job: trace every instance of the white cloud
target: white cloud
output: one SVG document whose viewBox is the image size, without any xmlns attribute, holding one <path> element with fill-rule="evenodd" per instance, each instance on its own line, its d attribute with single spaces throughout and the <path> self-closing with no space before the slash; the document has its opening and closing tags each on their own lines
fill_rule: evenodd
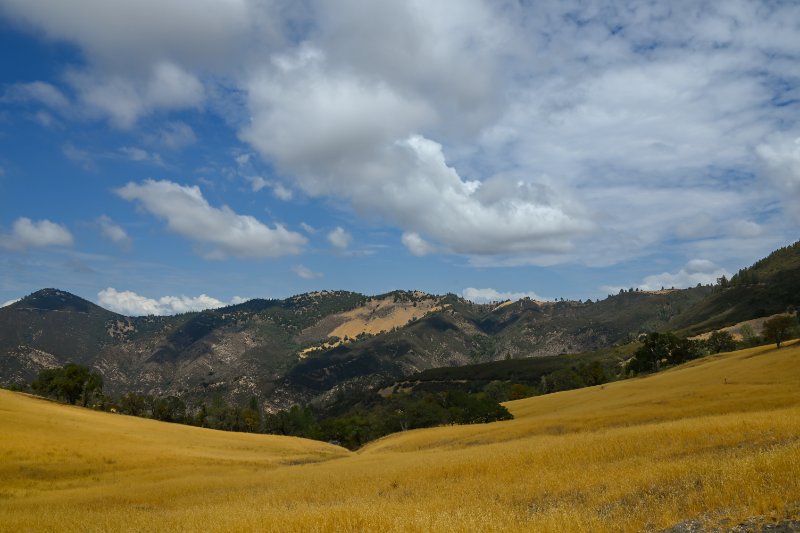
<svg viewBox="0 0 800 533">
<path fill-rule="evenodd" d="M 245 178 L 250 184 L 253 192 L 258 192 L 267 187 L 271 188 L 274 196 L 281 200 L 286 201 L 291 200 L 293 196 L 292 191 L 279 182 L 274 182 L 267 180 L 260 176 L 245 176 Z"/>
<path fill-rule="evenodd" d="M 56 110 L 63 111 L 67 110 L 70 104 L 69 99 L 56 87 L 51 84 L 40 81 L 26 83 L 18 83 L 10 86 L 4 95 L 3 100 L 8 101 L 34 101 Z"/>
<path fill-rule="evenodd" d="M 757 146 L 756 151 L 766 167 L 766 175 L 772 186 L 776 188 L 784 200 L 787 208 L 800 218 L 800 136 L 772 136 L 768 141 Z"/>
<path fill-rule="evenodd" d="M 140 148 L 127 146 L 119 148 L 119 151 L 124 157 L 133 161 L 142 162 L 148 162 L 160 166 L 164 165 L 162 158 L 159 154 L 149 152 Z"/>
<path fill-rule="evenodd" d="M 114 288 L 109 287 L 98 292 L 98 303 L 103 307 L 118 313 L 130 316 L 157 315 L 168 315 L 217 308 L 240 303 L 246 300 L 236 296 L 231 302 L 227 303 L 204 294 L 195 297 L 179 296 L 165 296 L 155 299 L 142 296 L 132 291 L 118 291 Z"/>
<path fill-rule="evenodd" d="M 717 279 L 724 275 L 729 278 L 731 274 L 711 261 L 703 259 L 692 259 L 685 266 L 675 273 L 664 272 L 660 274 L 647 276 L 637 287 L 643 290 L 659 290 L 662 288 L 686 288 L 696 286 L 698 283 L 703 285 L 715 283 Z"/>
<path fill-rule="evenodd" d="M 462 297 L 476 303 L 489 303 L 510 300 L 514 301 L 526 298 L 539 301 L 546 301 L 549 299 L 538 296 L 535 292 L 502 292 L 492 288 L 478 288 L 468 287 L 462 291 Z"/>
<path fill-rule="evenodd" d="M 764 229 L 762 226 L 755 222 L 747 220 L 740 220 L 733 223 L 731 230 L 734 237 L 745 239 L 750 239 L 759 237 L 764 234 Z"/>
<path fill-rule="evenodd" d="M 134 126 L 140 117 L 156 110 L 173 110 L 197 107 L 205 100 L 204 87 L 196 77 L 179 66 L 166 61 L 160 61 L 151 66 L 149 74 L 140 79 L 130 79 L 116 74 L 108 75 L 75 70 L 68 73 L 66 78 L 79 95 L 80 100 L 89 111 L 109 117 L 115 126 L 126 129 Z"/>
<path fill-rule="evenodd" d="M 39 30 L 50 39 L 67 41 L 78 45 L 87 59 L 85 71 L 69 73 L 66 79 L 77 93 L 78 100 L 89 110 L 110 118 L 115 125 L 125 128 L 132 127 L 140 117 L 158 109 L 178 109 L 200 105 L 205 97 L 205 91 L 198 72 L 203 69 L 224 73 L 240 63 L 242 55 L 253 48 L 252 38 L 265 42 L 270 40 L 271 18 L 261 15 L 273 8 L 269 5 L 256 4 L 247 0 L 176 0 L 165 3 L 154 0 L 143 0 L 123 5 L 97 0 L 77 0 L 68 6 L 58 1 L 28 2 L 21 0 L 4 0 L 0 9 L 6 17 Z"/>
<path fill-rule="evenodd" d="M 50 38 L 75 42 L 86 52 L 90 60 L 99 67 L 109 68 L 115 65 L 124 65 L 132 69 L 146 65 L 165 54 L 195 65 L 203 64 L 210 65 L 228 60 L 241 42 L 239 38 L 251 24 L 254 12 L 246 0 L 173 0 L 167 3 L 156 0 L 142 0 L 129 4 L 112 4 L 102 0 L 76 0 L 67 5 L 55 0 L 47 0 L 33 3 L 22 0 L 4 0 L 2 10 L 7 16 L 39 28 Z"/>
<path fill-rule="evenodd" d="M 121 248 L 125 250 L 129 250 L 133 242 L 125 230 L 106 215 L 103 215 L 97 219 L 102 235 Z"/>
<path fill-rule="evenodd" d="M 172 231 L 182 236 L 212 246 L 204 255 L 208 258 L 221 258 L 229 255 L 242 258 L 271 257 L 300 253 L 307 240 L 301 234 L 288 230 L 280 223 L 271 228 L 250 215 L 239 215 L 225 205 L 220 208 L 213 207 L 205 200 L 198 186 L 184 186 L 168 181 L 147 180 L 139 184 L 131 182 L 116 191 L 119 196 L 130 201 L 138 201 L 143 208 L 152 214 L 165 220 Z"/>
<path fill-rule="evenodd" d="M 6 301 L 1 304 L 0 303 L 0 308 L 8 306 L 13 304 L 21 300 L 21 298 L 16 298 L 18 299 L 13 299 Z"/>
<path fill-rule="evenodd" d="M 435 252 L 436 248 L 426 241 L 418 234 L 413 232 L 411 233 L 402 233 L 401 241 L 411 254 L 417 256 L 424 256 Z"/>
<path fill-rule="evenodd" d="M 244 179 L 250 182 L 252 191 L 257 192 L 270 185 L 270 182 L 262 177 L 258 176 L 249 176 Z"/>
<path fill-rule="evenodd" d="M 300 264 L 292 268 L 292 271 L 298 276 L 303 279 L 309 280 L 323 277 L 323 274 L 318 272 L 313 271 L 304 265 Z"/>
<path fill-rule="evenodd" d="M 304 222 L 301 222 L 300 225 L 303 230 L 309 234 L 316 234 L 318 230 L 312 226 Z"/>
<path fill-rule="evenodd" d="M 292 191 L 284 186 L 283 184 L 279 183 L 274 183 L 272 187 L 273 189 L 273 194 L 279 199 L 284 201 L 288 201 L 292 199 L 293 195 Z"/>
<path fill-rule="evenodd" d="M 348 248 L 352 240 L 352 236 L 345 230 L 341 227 L 337 227 L 327 234 L 327 239 L 332 246 L 340 250 L 344 250 Z"/>
<path fill-rule="evenodd" d="M 45 219 L 37 221 L 33 221 L 26 217 L 20 217 L 14 222 L 11 233 L 5 234 L 0 233 L 0 247 L 16 250 L 21 250 L 34 247 L 61 246 L 71 246 L 74 241 L 72 234 L 63 226 Z"/>
<path fill-rule="evenodd" d="M 234 159 L 238 166 L 242 167 L 247 165 L 250 161 L 251 157 L 251 153 L 240 153 L 236 155 L 235 155 Z"/>
<path fill-rule="evenodd" d="M 498 176 L 483 182 L 464 179 L 446 162 L 441 144 L 413 132 L 437 120 L 429 103 L 419 94 L 397 91 L 385 82 L 330 69 L 329 58 L 318 48 L 306 47 L 294 54 L 275 58 L 272 70 L 254 77 L 249 84 L 248 103 L 253 115 L 252 123 L 240 134 L 264 156 L 275 161 L 297 180 L 299 186 L 311 196 L 330 195 L 346 198 L 363 214 L 380 216 L 419 236 L 437 241 L 447 250 L 468 254 L 489 254 L 507 252 L 563 250 L 569 248 L 569 238 L 588 230 L 591 226 L 584 217 L 581 204 L 560 189 L 552 180 Z"/>
</svg>

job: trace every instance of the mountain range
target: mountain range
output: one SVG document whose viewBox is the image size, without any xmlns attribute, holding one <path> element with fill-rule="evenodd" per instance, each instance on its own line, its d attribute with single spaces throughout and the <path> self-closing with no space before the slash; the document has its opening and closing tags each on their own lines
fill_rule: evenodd
<svg viewBox="0 0 800 533">
<path fill-rule="evenodd" d="M 435 368 L 591 351 L 629 342 L 643 332 L 671 330 L 691 336 L 800 306 L 800 241 L 778 251 L 712 286 L 654 291 L 626 290 L 602 300 L 540 302 L 528 299 L 478 305 L 455 295 L 433 295 L 415 291 L 397 291 L 373 297 L 347 291 L 325 291 L 303 294 L 281 300 L 256 299 L 223 308 L 171 316 L 127 317 L 107 310 L 68 292 L 48 287 L 0 309 L 0 384 L 5 386 L 29 382 L 43 369 L 74 362 L 94 368 L 104 376 L 105 390 L 115 395 L 131 391 L 160 395 L 175 395 L 189 400 L 219 396 L 238 403 L 255 396 L 270 411 L 298 403 L 323 402 L 344 391 L 371 388 Z"/>
</svg>

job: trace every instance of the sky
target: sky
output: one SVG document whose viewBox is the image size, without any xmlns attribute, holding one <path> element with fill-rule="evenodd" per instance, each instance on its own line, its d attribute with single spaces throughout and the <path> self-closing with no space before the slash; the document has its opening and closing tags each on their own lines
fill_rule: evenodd
<svg viewBox="0 0 800 533">
<path fill-rule="evenodd" d="M 523 297 L 597 299 L 633 286 L 645 290 L 711 283 L 796 240 L 800 213 L 800 4 L 780 1 L 652 2 L 464 0 L 415 1 L 297 0 L 0 0 L 0 305 L 45 287 L 62 288 L 124 314 L 166 314 L 325 289 L 378 294 L 398 289 L 457 294 L 481 302 Z"/>
</svg>

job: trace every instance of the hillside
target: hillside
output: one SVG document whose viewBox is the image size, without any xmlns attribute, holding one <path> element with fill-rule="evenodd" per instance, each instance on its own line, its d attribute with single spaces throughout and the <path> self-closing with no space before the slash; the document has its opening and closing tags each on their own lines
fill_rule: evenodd
<svg viewBox="0 0 800 533">
<path fill-rule="evenodd" d="M 784 312 L 800 307 L 800 241 L 774 252 L 750 266 L 742 269 L 729 280 L 718 286 L 709 297 L 697 302 L 684 312 L 673 319 L 669 325 L 672 329 L 680 329 L 689 334 L 696 334 L 749 320 Z"/>
<path fill-rule="evenodd" d="M 0 422 L 6 430 L 0 448 L 0 531 L 139 531 L 143 530 L 386 531 L 656 531 L 687 522 L 728 529 L 742 521 L 800 519 L 800 373 L 800 346 L 793 344 L 781 349 L 763 347 L 705 358 L 652 376 L 507 403 L 516 420 L 484 425 L 436 428 L 399 433 L 374 442 L 355 455 L 329 445 L 292 438 L 224 433 L 78 409 L 0 390 Z"/>
<path fill-rule="evenodd" d="M 239 305 L 168 317 L 124 317 L 58 289 L 44 289 L 0 310 L 0 385 L 30 383 L 42 369 L 77 362 L 97 369 L 104 378 L 106 391 L 117 396 L 132 391 L 159 396 L 176 395 L 190 405 L 221 397 L 240 406 L 254 397 L 269 411 L 312 402 L 324 404 L 343 393 L 381 387 L 429 369 L 605 350 L 632 341 L 642 332 L 675 330 L 692 336 L 800 306 L 800 243 L 775 252 L 719 285 L 649 292 L 626 290 L 602 300 L 540 302 L 528 299 L 480 306 L 453 295 L 438 296 L 415 291 L 397 291 L 373 297 L 346 291 L 324 291 L 304 294 L 281 300 L 255 299 Z"/>
<path fill-rule="evenodd" d="M 708 287 L 658 294 L 633 292 L 613 296 L 601 302 L 538 302 L 527 300 L 501 305 L 477 305 L 456 297 L 401 291 L 371 297 L 344 291 L 326 291 L 301 295 L 283 300 L 255 300 L 224 308 L 167 317 L 127 317 L 112 313 L 76 296 L 56 289 L 44 289 L 0 310 L 0 384 L 28 383 L 43 369 L 74 361 L 97 369 L 104 377 L 106 392 L 118 395 L 132 390 L 155 395 L 176 395 L 191 403 L 219 396 L 240 404 L 255 395 L 268 408 L 283 408 L 299 402 L 325 401 L 343 390 L 361 390 L 399 379 L 427 369 L 514 358 L 546 356 L 604 348 L 629 337 L 631 333 L 657 328 L 711 291 Z"/>
</svg>

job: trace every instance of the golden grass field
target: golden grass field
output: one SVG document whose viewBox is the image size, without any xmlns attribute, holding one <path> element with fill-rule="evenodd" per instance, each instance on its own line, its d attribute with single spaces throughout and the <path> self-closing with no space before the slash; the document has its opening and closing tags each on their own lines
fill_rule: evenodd
<svg viewBox="0 0 800 533">
<path fill-rule="evenodd" d="M 798 517 L 800 508 L 800 343 L 782 348 L 763 347 L 706 358 L 653 376 L 507 403 L 516 420 L 483 425 L 435 428 L 390 435 L 354 453 L 323 443 L 291 438 L 218 432 L 69 407 L 0 390 L 0 531 L 656 531 L 693 518 L 713 527 L 760 515 L 768 520 Z"/>
</svg>

